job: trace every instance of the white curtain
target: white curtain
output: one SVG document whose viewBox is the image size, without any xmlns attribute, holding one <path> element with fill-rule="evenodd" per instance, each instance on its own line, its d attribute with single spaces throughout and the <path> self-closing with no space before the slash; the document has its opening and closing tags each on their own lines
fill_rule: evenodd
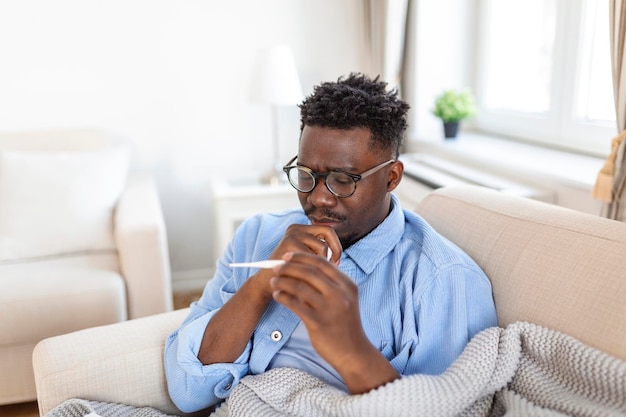
<svg viewBox="0 0 626 417">
<path fill-rule="evenodd" d="M 409 12 L 410 0 L 362 0 L 362 6 L 364 22 L 365 44 L 365 72 L 372 77 L 379 76 L 392 87 L 402 91 L 403 73 L 405 62 L 405 54 Z"/>
<path fill-rule="evenodd" d="M 623 221 L 625 220 L 624 209 L 626 196 L 624 192 L 626 181 L 626 55 L 626 5 L 624 0 L 609 0 L 610 20 L 610 42 L 612 71 L 617 127 L 619 133 L 612 141 L 610 154 L 598 175 L 593 192 L 593 197 L 604 202 L 603 215 L 608 218 Z"/>
<path fill-rule="evenodd" d="M 409 50 L 412 40 L 415 20 L 413 9 L 417 0 L 361 0 L 364 27 L 365 63 L 365 73 L 373 77 L 380 76 L 382 80 L 387 82 L 389 87 L 396 88 L 403 99 L 410 102 L 412 97 L 412 83 L 415 79 L 410 72 L 412 66 L 410 61 L 413 56 Z M 401 147 L 400 152 L 406 152 L 406 141 Z"/>
</svg>

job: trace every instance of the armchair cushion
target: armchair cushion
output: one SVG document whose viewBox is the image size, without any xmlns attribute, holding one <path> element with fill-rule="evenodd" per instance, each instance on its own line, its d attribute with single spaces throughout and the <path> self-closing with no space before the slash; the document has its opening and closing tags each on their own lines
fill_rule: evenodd
<svg viewBox="0 0 626 417">
<path fill-rule="evenodd" d="M 37 269 L 31 268 L 30 271 L 19 271 L 15 274 L 3 272 L 0 299 L 0 323 L 0 346 L 27 344 L 49 337 L 100 324 L 114 323 L 127 319 L 124 281 L 118 273 L 109 270 L 72 268 Z"/>
<path fill-rule="evenodd" d="M 130 153 L 127 147 L 119 145 L 102 150 L 72 151 L 30 151 L 8 150 L 0 152 L 0 262 L 86 251 L 113 250 L 115 246 L 113 235 L 113 209 L 122 192 L 126 179 L 130 157 Z"/>
<path fill-rule="evenodd" d="M 38 344 L 33 354 L 33 363 L 36 375 L 39 410 L 42 415 L 65 400 L 71 398 L 86 398 L 104 402 L 113 402 L 139 407 L 148 405 L 170 414 L 181 414 L 168 396 L 163 363 L 163 354 L 164 344 L 168 334 L 179 325 L 189 312 L 189 308 L 110 325 L 98 327 L 46 339 Z"/>
</svg>

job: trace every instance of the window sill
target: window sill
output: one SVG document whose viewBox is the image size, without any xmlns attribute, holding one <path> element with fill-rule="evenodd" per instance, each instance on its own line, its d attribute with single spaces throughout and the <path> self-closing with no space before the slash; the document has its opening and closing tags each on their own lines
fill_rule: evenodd
<svg viewBox="0 0 626 417">
<path fill-rule="evenodd" d="M 496 174 L 504 176 L 531 184 L 543 185 L 547 183 L 555 183 L 590 192 L 595 183 L 596 177 L 605 160 L 599 157 L 587 156 L 561 150 L 557 150 L 474 132 L 461 132 L 456 139 L 450 140 L 417 139 L 408 142 L 407 154 L 415 153 L 432 155 Z"/>
</svg>

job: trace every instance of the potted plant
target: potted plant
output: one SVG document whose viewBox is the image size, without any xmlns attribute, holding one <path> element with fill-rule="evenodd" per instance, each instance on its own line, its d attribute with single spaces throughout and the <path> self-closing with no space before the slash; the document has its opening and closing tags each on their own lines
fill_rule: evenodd
<svg viewBox="0 0 626 417">
<path fill-rule="evenodd" d="M 434 115 L 442 120 L 444 127 L 445 139 L 455 138 L 458 132 L 459 123 L 464 119 L 473 116 L 476 111 L 475 103 L 472 95 L 469 90 L 464 90 L 458 91 L 450 89 L 445 91 L 435 99 L 435 107 L 431 110 Z"/>
</svg>

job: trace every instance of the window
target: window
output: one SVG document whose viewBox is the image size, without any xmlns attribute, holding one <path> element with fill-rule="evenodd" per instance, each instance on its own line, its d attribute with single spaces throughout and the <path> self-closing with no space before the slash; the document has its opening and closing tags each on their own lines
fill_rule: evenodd
<svg viewBox="0 0 626 417">
<path fill-rule="evenodd" d="M 477 62 L 478 77 L 476 94 L 479 107 L 476 123 L 479 130 L 542 143 L 547 145 L 601 155 L 609 154 L 611 138 L 617 134 L 616 130 L 610 61 L 608 1 L 603 0 L 482 0 L 479 16 L 479 54 Z"/>
</svg>

